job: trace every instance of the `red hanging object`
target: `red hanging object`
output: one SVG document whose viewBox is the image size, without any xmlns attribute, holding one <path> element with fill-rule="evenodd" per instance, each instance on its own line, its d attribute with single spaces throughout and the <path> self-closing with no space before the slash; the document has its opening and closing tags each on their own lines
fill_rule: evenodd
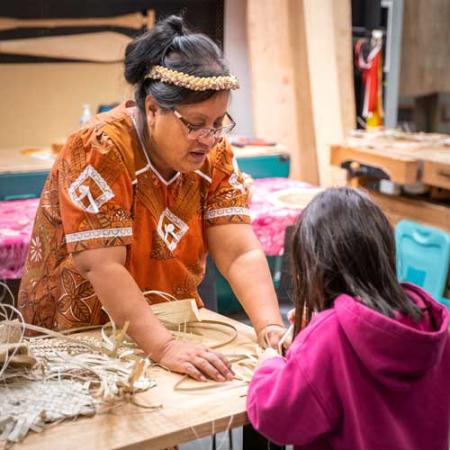
<svg viewBox="0 0 450 450">
<path fill-rule="evenodd" d="M 368 43 L 367 39 L 360 39 L 356 42 L 355 49 L 355 65 L 361 71 L 363 76 L 364 94 L 364 101 L 362 115 L 366 120 L 367 128 L 379 127 L 383 125 L 383 119 L 384 115 L 382 101 L 382 32 L 374 29 L 370 43 L 370 50 L 366 58 L 364 55 L 364 45 Z"/>
</svg>

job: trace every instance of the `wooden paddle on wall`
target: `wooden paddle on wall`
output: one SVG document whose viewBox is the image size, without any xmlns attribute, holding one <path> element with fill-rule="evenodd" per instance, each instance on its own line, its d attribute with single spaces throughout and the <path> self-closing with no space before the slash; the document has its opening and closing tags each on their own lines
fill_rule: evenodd
<svg viewBox="0 0 450 450">
<path fill-rule="evenodd" d="M 90 33 L 70 35 L 54 36 L 24 39 L 16 39 L 0 41 L 0 53 L 8 54 L 34 56 L 107 63 L 123 61 L 126 46 L 133 39 L 121 33 L 107 31 L 107 32 Z"/>
<path fill-rule="evenodd" d="M 43 19 L 21 19 L 6 17 L 0 17 L 0 31 L 18 28 L 44 28 L 67 27 L 111 26 L 136 29 L 140 29 L 144 27 L 148 29 L 152 28 L 154 24 L 154 10 L 148 10 L 146 17 L 138 12 L 125 15 L 110 17 L 80 18 L 65 18 Z"/>
</svg>

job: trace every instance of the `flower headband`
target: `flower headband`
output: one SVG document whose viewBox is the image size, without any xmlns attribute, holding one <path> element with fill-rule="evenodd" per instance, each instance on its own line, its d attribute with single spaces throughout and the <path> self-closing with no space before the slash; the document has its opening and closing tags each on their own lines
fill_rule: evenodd
<svg viewBox="0 0 450 450">
<path fill-rule="evenodd" d="M 189 89 L 195 91 L 217 90 L 216 91 L 222 90 L 239 89 L 239 84 L 237 79 L 234 75 L 222 76 L 199 77 L 181 72 L 161 66 L 157 65 L 152 67 L 151 71 L 146 75 L 145 79 L 159 80 L 165 83 L 171 84 Z"/>
</svg>

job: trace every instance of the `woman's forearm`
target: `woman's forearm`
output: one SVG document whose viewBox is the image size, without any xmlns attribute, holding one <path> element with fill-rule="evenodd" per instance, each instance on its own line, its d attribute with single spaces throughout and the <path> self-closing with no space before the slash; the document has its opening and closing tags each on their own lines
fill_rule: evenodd
<svg viewBox="0 0 450 450">
<path fill-rule="evenodd" d="M 143 351 L 154 360 L 158 361 L 165 347 L 173 338 L 171 334 L 154 315 L 140 290 L 130 274 L 124 266 L 118 263 L 108 263 L 87 271 L 85 275 L 89 280 L 103 305 L 117 325 L 122 326 L 125 322 L 129 322 L 128 333 Z"/>
<path fill-rule="evenodd" d="M 146 354 L 169 370 L 187 374 L 198 380 L 204 380 L 206 376 L 218 381 L 224 381 L 233 378 L 227 359 L 203 345 L 175 340 L 171 333 L 166 329 L 153 313 L 140 289 L 130 274 L 124 266 L 126 260 L 127 250 L 125 246 L 113 246 L 83 251 L 73 254 L 73 259 L 76 267 L 83 276 L 89 280 L 103 305 L 116 323 L 121 326 L 129 322 L 128 333 Z"/>
<path fill-rule="evenodd" d="M 255 248 L 239 255 L 230 265 L 224 276 L 228 279 L 257 332 L 269 324 L 277 324 L 284 325 L 279 310 L 278 303 L 266 257 L 260 248 Z"/>
</svg>

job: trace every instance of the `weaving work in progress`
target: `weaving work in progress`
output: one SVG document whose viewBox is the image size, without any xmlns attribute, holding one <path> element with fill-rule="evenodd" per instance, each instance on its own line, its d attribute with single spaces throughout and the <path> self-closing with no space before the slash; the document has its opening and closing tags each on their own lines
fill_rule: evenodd
<svg viewBox="0 0 450 450">
<path fill-rule="evenodd" d="M 82 383 L 69 380 L 47 381 L 36 381 L 30 382 L 17 381 L 2 387 L 0 393 L 2 400 L 0 410 L 1 424 L 0 422 L 1 438 L 11 444 L 23 439 L 29 430 L 41 431 L 46 423 L 59 421 L 69 418 L 95 414 L 96 409 L 89 390 L 89 383 Z"/>
<path fill-rule="evenodd" d="M 166 293 L 158 291 L 145 291 L 144 295 L 155 295 L 164 298 L 167 302 L 151 305 L 153 311 L 167 328 L 180 340 L 201 343 L 211 349 L 218 349 L 224 347 L 233 342 L 237 338 L 238 332 L 235 326 L 227 322 L 218 320 L 201 320 L 196 303 L 193 299 L 178 300 Z M 255 369 L 260 349 L 257 345 L 252 345 L 253 349 L 231 354 L 223 353 L 233 365 L 234 379 L 241 382 L 248 384 Z M 222 384 L 212 381 L 198 382 L 185 375 L 174 385 L 174 390 L 185 391 L 194 391 L 220 387 Z"/>
<path fill-rule="evenodd" d="M 144 358 L 124 341 L 126 329 L 117 331 L 113 327 L 113 334 L 106 340 L 58 333 L 25 324 L 17 309 L 2 303 L 0 311 L 0 382 L 0 440 L 10 445 L 23 439 L 30 430 L 41 431 L 49 423 L 80 416 L 93 415 L 112 401 L 132 399 L 135 392 L 148 389 L 156 385 L 148 376 L 149 360 Z M 42 337 L 24 338 L 26 329 L 42 332 Z M 13 319 L 17 314 L 20 319 Z"/>
<path fill-rule="evenodd" d="M 76 333 L 87 329 L 71 330 L 70 334 L 48 330 L 25 323 L 19 312 L 11 306 L 2 303 L 0 311 L 0 418 L 0 442 L 5 441 L 7 447 L 22 440 L 29 431 L 41 432 L 50 424 L 65 420 L 107 412 L 120 402 L 127 401 L 139 407 L 155 411 L 163 408 L 163 404 L 145 405 L 135 400 L 135 393 L 158 387 L 149 372 L 155 364 L 143 357 L 142 353 L 126 334 L 127 324 L 121 329 L 117 329 L 112 321 L 104 325 L 96 336 Z M 200 342 L 212 349 L 223 347 L 236 339 L 237 329 L 229 323 L 209 320 L 201 320 L 194 300 L 173 301 L 167 294 L 158 292 L 147 292 L 164 298 L 169 301 L 151 306 L 165 326 L 171 329 L 176 339 Z M 237 381 L 247 384 L 250 380 L 257 362 L 257 350 L 228 355 Z M 222 383 L 211 381 L 200 383 L 183 376 L 172 389 L 182 391 L 195 391 L 221 387 Z M 36 337 L 24 337 L 27 330 L 42 333 Z"/>
</svg>

